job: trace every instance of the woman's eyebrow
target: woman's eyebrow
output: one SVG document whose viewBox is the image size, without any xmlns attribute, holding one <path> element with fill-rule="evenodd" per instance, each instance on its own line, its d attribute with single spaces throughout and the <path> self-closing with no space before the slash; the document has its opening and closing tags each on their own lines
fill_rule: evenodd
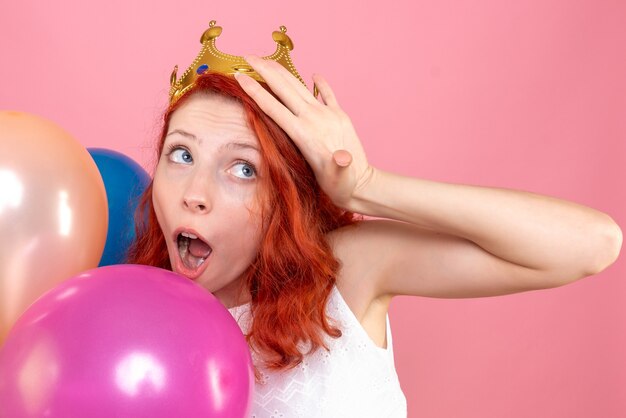
<svg viewBox="0 0 626 418">
<path fill-rule="evenodd" d="M 168 137 L 171 135 L 175 134 L 179 134 L 183 136 L 187 137 L 193 140 L 199 141 L 201 143 L 202 141 L 200 140 L 194 135 L 190 133 L 180 129 L 175 129 L 167 134 L 166 137 Z"/>
<path fill-rule="evenodd" d="M 219 149 L 221 150 L 228 149 L 252 149 L 259 153 L 259 149 L 255 145 L 250 142 L 244 142 L 232 141 L 221 145 Z M 167 137 L 173 134 L 179 134 L 192 140 L 197 141 L 202 145 L 202 139 L 198 138 L 193 134 L 180 129 L 176 129 L 166 135 Z"/>
<path fill-rule="evenodd" d="M 232 141 L 234 142 L 229 142 L 220 146 L 220 150 L 225 149 L 251 149 L 257 152 L 259 152 L 258 148 L 252 144 L 247 142 L 236 142 Z"/>
</svg>

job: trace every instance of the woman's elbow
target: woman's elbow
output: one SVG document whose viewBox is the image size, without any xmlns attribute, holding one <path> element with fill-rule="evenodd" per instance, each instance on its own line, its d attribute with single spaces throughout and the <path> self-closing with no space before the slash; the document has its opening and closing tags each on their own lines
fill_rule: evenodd
<svg viewBox="0 0 626 418">
<path fill-rule="evenodd" d="M 615 262 L 618 258 L 621 250 L 623 239 L 623 234 L 621 229 L 617 223 L 610 219 L 609 225 L 605 227 L 601 235 L 601 244 L 597 253 L 596 262 L 591 274 L 597 274 L 604 270 Z"/>
</svg>

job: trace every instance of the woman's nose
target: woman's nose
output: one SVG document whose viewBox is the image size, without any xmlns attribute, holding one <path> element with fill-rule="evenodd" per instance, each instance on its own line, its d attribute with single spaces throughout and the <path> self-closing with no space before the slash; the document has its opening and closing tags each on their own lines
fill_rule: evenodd
<svg viewBox="0 0 626 418">
<path fill-rule="evenodd" d="M 206 199 L 198 196 L 186 196 L 184 200 L 184 206 L 188 209 L 200 213 L 205 213 L 209 211 L 209 208 Z"/>
<path fill-rule="evenodd" d="M 211 210 L 211 205 L 209 193 L 209 184 L 207 182 L 197 176 L 192 179 L 185 191 L 183 197 L 183 205 L 185 209 L 200 213 L 207 213 Z"/>
</svg>

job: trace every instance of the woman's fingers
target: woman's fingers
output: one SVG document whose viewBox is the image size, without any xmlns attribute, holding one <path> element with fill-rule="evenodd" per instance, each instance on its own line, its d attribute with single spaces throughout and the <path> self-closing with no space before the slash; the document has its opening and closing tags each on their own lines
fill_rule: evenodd
<svg viewBox="0 0 626 418">
<path fill-rule="evenodd" d="M 327 106 L 337 107 L 338 105 L 335 95 L 327 81 L 319 74 L 313 74 L 313 78 L 314 82 L 317 87 L 317 89 L 321 95 L 323 101 Z"/>
<path fill-rule="evenodd" d="M 343 138 L 338 120 L 340 109 L 337 103 L 334 93 L 325 79 L 318 74 L 314 75 L 315 85 L 321 95 L 322 103 L 292 74 L 279 63 L 254 56 L 245 56 L 246 60 L 265 81 L 275 96 L 262 87 L 257 81 L 250 77 L 241 73 L 235 74 L 239 83 L 249 96 L 258 104 L 260 108 L 280 126 L 298 146 L 311 165 L 315 165 L 314 161 L 327 160 L 329 151 L 332 155 L 335 169 L 342 171 L 353 164 L 353 155 L 348 150 L 339 148 L 337 142 L 338 138 Z"/>
<path fill-rule="evenodd" d="M 318 74 L 313 75 L 314 85 L 321 95 L 321 102 L 292 74 L 279 63 L 252 56 L 245 58 L 258 74 L 267 82 L 268 90 L 252 78 L 240 73 L 236 75 L 238 82 L 247 94 L 258 104 L 260 108 L 282 128 L 298 147 L 313 170 L 320 186 L 337 205 L 345 208 L 350 207 L 351 196 L 362 173 L 368 165 L 364 151 L 350 120 L 337 103 L 334 93 L 325 79 Z"/>
<path fill-rule="evenodd" d="M 295 117 L 293 113 L 277 100 L 255 80 L 251 77 L 241 73 L 236 73 L 235 77 L 246 93 L 258 104 L 262 111 L 272 118 L 292 138 L 294 134 L 292 127 L 295 125 Z"/>
<path fill-rule="evenodd" d="M 311 92 L 307 88 L 301 81 L 283 66 L 277 62 L 272 60 L 265 60 L 261 59 L 262 62 L 274 69 L 285 78 L 285 79 L 300 95 L 304 100 L 310 103 L 313 101 Z M 252 55 L 253 59 L 255 58 L 260 59 L 259 57 Z"/>
<path fill-rule="evenodd" d="M 299 115 L 303 110 L 303 108 L 314 101 L 314 99 L 311 94 L 302 83 L 285 68 L 280 64 L 271 60 L 265 60 L 253 55 L 244 57 L 246 60 L 254 69 L 267 83 L 271 90 L 277 95 L 287 108 L 289 108 L 295 115 Z"/>
</svg>

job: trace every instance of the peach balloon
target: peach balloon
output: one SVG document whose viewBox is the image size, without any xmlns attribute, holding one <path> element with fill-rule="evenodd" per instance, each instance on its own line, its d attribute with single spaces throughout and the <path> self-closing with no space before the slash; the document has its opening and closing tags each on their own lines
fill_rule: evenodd
<svg viewBox="0 0 626 418">
<path fill-rule="evenodd" d="M 67 132 L 49 120 L 28 113 L 0 110 L 0 346 L 11 326 L 33 301 L 60 282 L 82 271 L 97 267 L 105 245 L 108 222 L 106 192 L 99 170 L 86 149 Z"/>
</svg>

